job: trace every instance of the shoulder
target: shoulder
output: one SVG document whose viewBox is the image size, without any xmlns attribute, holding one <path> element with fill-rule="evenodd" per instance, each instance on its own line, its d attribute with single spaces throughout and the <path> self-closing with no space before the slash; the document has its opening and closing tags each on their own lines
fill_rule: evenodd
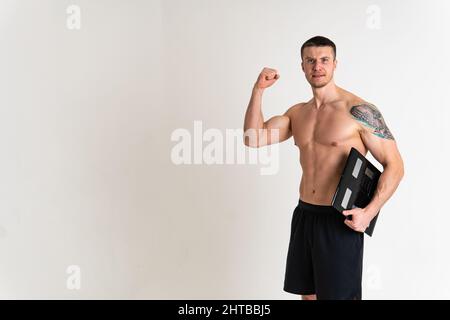
<svg viewBox="0 0 450 320">
<path fill-rule="evenodd" d="M 351 116 L 356 120 L 363 122 L 363 124 L 371 125 L 375 125 L 378 120 L 379 122 L 382 118 L 382 115 L 378 107 L 371 103 L 366 101 L 354 101 L 350 103 L 348 108 Z"/>
<path fill-rule="evenodd" d="M 378 107 L 371 103 L 365 100 L 350 92 L 345 91 L 345 98 L 348 111 L 351 116 L 357 120 L 365 121 L 373 121 L 373 119 L 380 118 L 381 114 Z"/>
<path fill-rule="evenodd" d="M 373 104 L 366 101 L 355 101 L 355 103 L 350 104 L 349 109 L 350 116 L 361 124 L 361 128 L 362 128 L 377 136 L 388 139 L 395 140 L 387 125 L 378 107 Z"/>
<path fill-rule="evenodd" d="M 284 115 L 290 117 L 299 111 L 306 103 L 302 102 L 300 103 L 298 103 L 292 106 L 286 111 Z"/>
</svg>

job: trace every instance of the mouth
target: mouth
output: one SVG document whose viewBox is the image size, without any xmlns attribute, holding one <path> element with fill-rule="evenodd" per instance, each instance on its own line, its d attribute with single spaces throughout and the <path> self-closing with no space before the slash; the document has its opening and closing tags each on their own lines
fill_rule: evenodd
<svg viewBox="0 0 450 320">
<path fill-rule="evenodd" d="M 316 79 L 318 78 L 325 77 L 325 75 L 313 75 L 312 77 Z"/>
</svg>

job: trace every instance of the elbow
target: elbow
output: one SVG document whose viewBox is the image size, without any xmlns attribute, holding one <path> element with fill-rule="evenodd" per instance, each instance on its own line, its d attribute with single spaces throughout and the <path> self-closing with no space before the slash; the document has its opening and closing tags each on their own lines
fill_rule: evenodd
<svg viewBox="0 0 450 320">
<path fill-rule="evenodd" d="M 405 173 L 404 170 L 404 166 L 402 162 L 397 166 L 397 167 L 395 171 L 397 176 L 398 181 L 400 182 L 403 178 Z"/>
<path fill-rule="evenodd" d="M 394 177 L 400 182 L 403 178 L 405 173 L 404 170 L 404 166 L 402 161 L 395 163 L 390 163 L 383 165 L 384 170 L 389 169 L 390 174 Z"/>
<path fill-rule="evenodd" d="M 252 142 L 248 140 L 252 140 L 250 139 L 246 139 L 246 137 L 244 137 L 244 145 L 250 148 L 258 148 L 261 147 L 257 144 L 259 143 Z"/>
<path fill-rule="evenodd" d="M 260 142 L 260 138 L 259 138 L 257 133 L 256 130 L 250 129 L 245 130 L 245 128 L 244 127 L 244 132 L 243 139 L 244 145 L 251 148 L 258 148 L 261 146 Z"/>
<path fill-rule="evenodd" d="M 386 168 L 389 167 L 392 173 L 396 176 L 399 181 L 403 179 L 404 175 L 405 175 L 404 164 L 402 157 L 399 155 L 395 160 L 387 162 L 384 167 Z"/>
</svg>

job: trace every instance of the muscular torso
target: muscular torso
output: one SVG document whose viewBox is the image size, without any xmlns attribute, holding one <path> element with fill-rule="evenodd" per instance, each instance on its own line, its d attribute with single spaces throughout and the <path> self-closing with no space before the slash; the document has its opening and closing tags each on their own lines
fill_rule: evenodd
<svg viewBox="0 0 450 320">
<path fill-rule="evenodd" d="M 313 101 L 297 105 L 289 115 L 293 138 L 300 151 L 300 164 L 303 171 L 300 186 L 300 200 L 310 203 L 321 205 L 330 205 L 351 147 L 355 147 L 358 151 L 365 155 L 367 152 L 360 135 L 361 126 L 350 114 L 351 107 L 364 101 L 353 95 L 346 94 L 340 99 L 316 108 Z"/>
</svg>

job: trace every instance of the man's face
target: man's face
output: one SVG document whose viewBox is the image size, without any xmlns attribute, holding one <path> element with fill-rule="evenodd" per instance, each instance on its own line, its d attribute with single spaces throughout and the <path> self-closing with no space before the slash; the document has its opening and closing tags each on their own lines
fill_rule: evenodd
<svg viewBox="0 0 450 320">
<path fill-rule="evenodd" d="M 334 58 L 333 50 L 332 47 L 326 46 L 322 47 L 307 47 L 303 49 L 302 69 L 304 72 L 307 80 L 313 88 L 320 88 L 325 86 L 333 79 L 334 71 L 336 67 L 337 62 Z"/>
</svg>

